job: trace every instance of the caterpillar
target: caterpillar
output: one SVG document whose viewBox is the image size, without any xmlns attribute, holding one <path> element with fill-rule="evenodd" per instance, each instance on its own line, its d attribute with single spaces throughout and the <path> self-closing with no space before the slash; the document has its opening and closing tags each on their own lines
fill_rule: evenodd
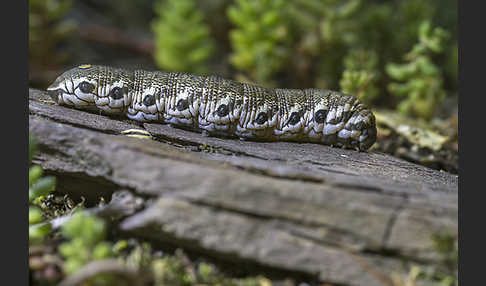
<svg viewBox="0 0 486 286">
<path fill-rule="evenodd" d="M 158 122 L 199 131 L 212 135 L 234 136 L 244 139 L 266 141 L 289 141 L 318 143 L 363 151 L 368 149 L 376 140 L 376 133 L 375 117 L 369 108 L 353 96 L 333 91 L 321 89 L 273 89 L 226 79 L 216 76 L 203 76 L 180 72 L 147 71 L 141 70 L 130 71 L 123 69 L 97 65 L 82 65 L 66 71 L 57 78 L 47 89 L 49 96 L 58 104 L 83 109 L 98 109 L 110 114 L 126 115 L 130 119 L 142 122 Z"/>
</svg>

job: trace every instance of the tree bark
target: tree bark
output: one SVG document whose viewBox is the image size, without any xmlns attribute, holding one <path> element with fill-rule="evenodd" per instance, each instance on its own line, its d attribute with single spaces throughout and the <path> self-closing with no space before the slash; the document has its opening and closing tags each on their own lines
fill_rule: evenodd
<svg viewBox="0 0 486 286">
<path fill-rule="evenodd" d="M 393 272 L 403 275 L 408 273 L 410 263 L 425 266 L 441 265 L 441 258 L 434 246 L 433 236 L 450 235 L 457 238 L 457 222 L 458 176 L 416 165 L 383 153 L 346 150 L 321 145 L 280 142 L 267 143 L 210 137 L 161 124 L 149 123 L 141 124 L 128 120 L 57 106 L 41 91 L 29 89 L 29 130 L 40 146 L 35 161 L 58 178 L 58 190 L 86 197 L 108 196 L 116 189 L 126 189 L 143 197 L 152 197 L 144 209 L 121 221 L 121 229 L 133 235 L 175 245 L 223 260 L 251 263 L 284 271 L 304 273 L 321 281 L 343 285 L 392 285 L 389 276 Z M 126 137 L 119 132 L 130 128 L 143 129 L 151 133 L 154 140 Z"/>
</svg>

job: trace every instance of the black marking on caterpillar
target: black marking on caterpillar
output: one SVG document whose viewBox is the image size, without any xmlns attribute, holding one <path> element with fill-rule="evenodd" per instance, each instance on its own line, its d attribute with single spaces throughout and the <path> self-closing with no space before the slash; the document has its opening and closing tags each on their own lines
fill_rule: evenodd
<svg viewBox="0 0 486 286">
<path fill-rule="evenodd" d="M 58 77 L 47 90 L 53 100 L 60 104 L 89 109 L 97 108 L 109 113 L 124 114 L 132 120 L 166 123 L 185 128 L 201 130 L 210 134 L 219 134 L 253 140 L 311 142 L 366 151 L 376 140 L 376 131 L 375 118 L 371 110 L 352 96 L 333 91 L 320 89 L 272 89 L 225 79 L 215 76 L 201 76 L 178 72 L 153 72 L 138 70 L 132 72 L 117 68 L 92 65 L 84 65 L 67 71 Z"/>
</svg>

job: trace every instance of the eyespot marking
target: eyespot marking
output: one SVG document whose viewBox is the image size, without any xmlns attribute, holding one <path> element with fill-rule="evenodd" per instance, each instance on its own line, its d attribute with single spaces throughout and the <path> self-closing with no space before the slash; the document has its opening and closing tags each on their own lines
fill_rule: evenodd
<svg viewBox="0 0 486 286">
<path fill-rule="evenodd" d="M 228 105 L 224 104 L 222 104 L 217 108 L 216 112 L 219 117 L 223 117 L 229 114 L 229 109 Z"/>
<path fill-rule="evenodd" d="M 268 114 L 265 112 L 260 112 L 257 117 L 256 119 L 256 123 L 260 124 L 260 125 L 265 123 L 268 119 Z"/>
<path fill-rule="evenodd" d="M 176 107 L 178 111 L 182 111 L 188 108 L 189 106 L 188 101 L 185 99 L 180 99 L 178 102 Z"/>
<path fill-rule="evenodd" d="M 115 87 L 110 91 L 109 96 L 110 97 L 113 99 L 117 100 L 123 98 L 124 94 L 124 89 L 123 89 L 119 87 Z"/>
<path fill-rule="evenodd" d="M 149 94 L 145 96 L 143 100 L 143 104 L 148 107 L 154 104 L 155 104 L 155 97 L 153 95 Z"/>
<path fill-rule="evenodd" d="M 326 119 L 327 114 L 326 110 L 322 109 L 319 109 L 314 115 L 314 121 L 317 123 L 324 123 Z"/>
<path fill-rule="evenodd" d="M 293 112 L 290 117 L 289 121 L 287 122 L 291 125 L 294 125 L 298 123 L 300 120 L 300 116 L 298 112 Z"/>
<path fill-rule="evenodd" d="M 80 83 L 78 87 L 84 93 L 91 93 L 95 88 L 96 87 L 92 84 L 86 81 L 84 81 Z"/>
</svg>

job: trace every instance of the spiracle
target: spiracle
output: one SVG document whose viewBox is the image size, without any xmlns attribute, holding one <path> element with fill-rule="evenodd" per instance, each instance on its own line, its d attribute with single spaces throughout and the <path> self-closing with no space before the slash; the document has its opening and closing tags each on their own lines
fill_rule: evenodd
<svg viewBox="0 0 486 286">
<path fill-rule="evenodd" d="M 310 142 L 365 151 L 376 141 L 376 132 L 375 117 L 369 108 L 353 96 L 323 89 L 272 89 L 246 83 L 242 83 L 215 76 L 202 76 L 179 72 L 166 72 L 137 70 L 133 72 L 118 68 L 94 65 L 83 65 L 63 72 L 47 90 L 49 94 L 58 104 L 87 109 L 96 108 L 112 114 L 123 114 L 135 121 L 167 123 L 217 135 L 222 134 L 252 140 Z"/>
</svg>

